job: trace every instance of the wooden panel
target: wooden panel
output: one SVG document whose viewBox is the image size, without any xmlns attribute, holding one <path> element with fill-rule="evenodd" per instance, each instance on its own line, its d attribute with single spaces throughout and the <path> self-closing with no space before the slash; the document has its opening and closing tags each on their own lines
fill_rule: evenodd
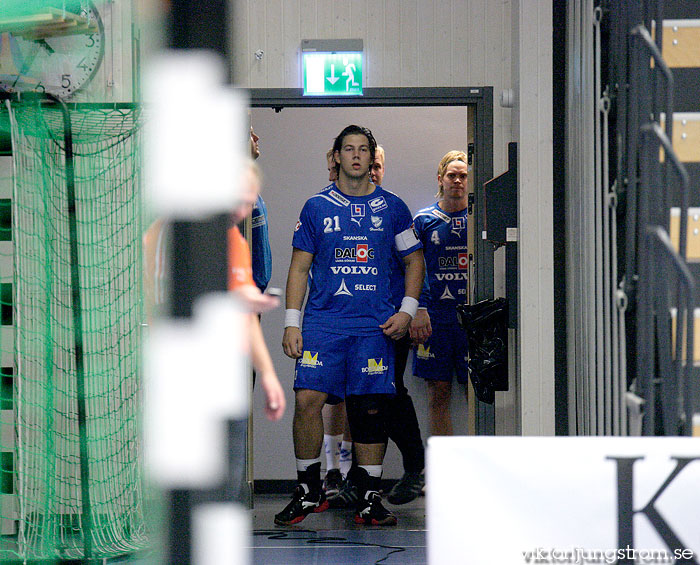
<svg viewBox="0 0 700 565">
<path fill-rule="evenodd" d="M 266 36 L 267 32 L 266 19 L 266 3 L 261 3 L 249 2 L 248 7 L 249 29 L 249 42 L 247 50 L 241 55 L 248 59 L 250 67 L 249 74 L 249 83 L 252 88 L 262 88 L 268 86 L 268 77 L 266 71 L 270 56 L 267 52 L 260 61 L 256 59 L 254 53 L 258 50 L 267 51 Z"/>
<path fill-rule="evenodd" d="M 233 51 L 232 64 L 232 75 L 235 84 L 250 85 L 250 69 L 252 56 L 250 49 L 251 43 L 249 37 L 249 3 L 242 0 L 237 0 L 230 11 L 229 29 L 234 30 L 231 45 Z"/>
<path fill-rule="evenodd" d="M 674 113 L 673 130 L 673 137 L 672 144 L 675 152 L 680 161 L 685 163 L 700 162 L 700 112 L 686 112 L 682 113 Z M 665 116 L 661 117 L 660 127 L 665 131 Z M 660 149 L 660 161 L 664 162 L 665 158 L 663 149 Z"/>
<path fill-rule="evenodd" d="M 688 215 L 687 240 L 687 258 L 688 262 L 700 262 L 700 208 L 688 208 Z M 677 252 L 679 251 L 680 231 L 680 208 L 674 207 L 670 213 L 670 238 L 674 248 Z"/>
<path fill-rule="evenodd" d="M 351 20 L 350 29 L 352 38 L 364 38 L 367 34 L 367 0 L 351 0 L 349 4 L 351 11 Z"/>
<path fill-rule="evenodd" d="M 18 516 L 18 499 L 16 496 L 8 495 L 0 495 L 0 516 L 4 516 L 0 523 L 0 534 L 5 535 L 17 534 L 17 526 L 18 522 L 12 519 L 5 518 L 8 516 Z"/>
<path fill-rule="evenodd" d="M 285 0 L 283 3 L 283 17 L 282 21 L 283 31 L 283 45 L 284 57 L 281 58 L 284 65 L 284 81 L 278 86 L 282 87 L 287 84 L 294 84 L 301 89 L 302 85 L 300 65 L 299 66 L 301 27 L 300 16 L 301 12 L 300 7 L 300 0 Z"/>
<path fill-rule="evenodd" d="M 400 35 L 401 34 L 399 12 L 400 14 L 401 0 L 385 0 L 384 32 L 385 36 L 384 41 L 384 65 L 382 81 L 385 86 L 402 86 L 400 66 L 401 62 Z"/>
<path fill-rule="evenodd" d="M 267 0 L 265 28 L 266 26 L 266 47 L 265 51 L 267 82 L 271 87 L 283 87 L 285 75 L 285 56 L 283 26 L 283 0 Z"/>
<path fill-rule="evenodd" d="M 453 0 L 452 4 L 452 8 L 450 32 L 452 63 L 451 81 L 449 86 L 457 86 L 461 81 L 462 77 L 467 76 L 472 77 L 471 54 L 474 50 L 479 51 L 483 50 L 485 46 L 474 43 L 468 32 L 464 34 L 464 30 L 469 30 L 471 14 L 475 3 L 480 2 L 480 0 L 475 0 L 465 3 Z M 479 80 L 474 80 L 470 84 L 478 84 Z"/>
<path fill-rule="evenodd" d="M 0 198 L 12 198 L 13 190 L 13 164 L 11 156 L 0 156 Z"/>
<path fill-rule="evenodd" d="M 316 5 L 317 25 L 316 32 L 316 36 L 309 39 L 326 39 L 336 37 L 334 28 L 335 8 L 336 3 L 321 0 L 317 0 Z"/>
<path fill-rule="evenodd" d="M 700 162 L 700 113 L 688 113 L 684 114 L 674 114 L 673 131 L 673 147 L 679 159 L 683 162 Z M 700 101 L 698 103 L 700 107 Z"/>
<path fill-rule="evenodd" d="M 367 40 L 365 44 L 365 64 L 367 70 L 365 84 L 369 87 L 376 87 L 382 84 L 384 72 L 384 57 L 385 36 L 384 21 L 385 13 L 384 4 L 380 2 L 369 2 L 367 9 Z"/>
<path fill-rule="evenodd" d="M 666 20 L 664 26 L 662 52 L 665 61 L 671 67 L 700 67 L 700 20 Z"/>
<path fill-rule="evenodd" d="M 418 46 L 418 85 L 435 84 L 437 74 L 442 72 L 442 68 L 435 65 L 434 60 L 437 42 L 434 30 L 435 26 L 435 20 L 434 7 L 432 3 L 419 2 L 417 13 L 418 28 L 417 32 Z"/>
<path fill-rule="evenodd" d="M 696 308 L 694 313 L 693 336 L 693 357 L 694 365 L 700 365 L 700 309 Z M 672 356 L 675 360 L 676 328 L 677 312 L 674 308 L 671 312 L 672 349 Z M 684 340 L 682 355 L 684 360 L 686 357 L 686 351 L 685 342 Z"/>
<path fill-rule="evenodd" d="M 451 48 L 447 47 L 451 45 L 452 34 L 451 3 L 438 1 L 434 4 L 435 16 L 435 50 L 433 54 L 433 63 L 436 69 L 435 86 L 452 86 L 453 54 Z"/>
<path fill-rule="evenodd" d="M 302 39 L 311 39 L 316 38 L 317 33 L 316 12 L 316 0 L 300 0 L 299 7 L 299 13 L 297 17 L 300 23 L 300 36 L 297 38 L 300 44 Z M 284 85 L 288 87 L 290 85 Z"/>
<path fill-rule="evenodd" d="M 401 2 L 400 19 L 400 50 L 401 72 L 401 86 L 419 86 L 418 79 L 418 44 L 416 40 L 418 33 L 417 6 L 416 0 L 405 0 Z"/>
<path fill-rule="evenodd" d="M 344 38 L 353 37 L 351 30 L 351 5 L 347 2 L 336 2 L 334 8 L 334 25 L 333 27 L 334 33 L 333 37 Z"/>
<path fill-rule="evenodd" d="M 469 70 L 470 74 L 473 78 L 473 84 L 487 84 L 488 76 L 497 71 L 498 67 L 493 67 L 487 68 L 487 51 L 499 53 L 501 49 L 494 45 L 492 49 L 486 49 L 488 44 L 487 35 L 491 32 L 486 28 L 487 19 L 487 2 L 484 0 L 472 0 L 469 15 Z"/>
<path fill-rule="evenodd" d="M 114 2 L 110 4 L 113 22 L 112 31 L 113 36 L 112 43 L 113 47 L 111 76 L 107 77 L 107 85 L 108 91 L 111 95 L 106 99 L 118 101 L 129 101 L 133 100 L 131 89 L 132 79 L 131 73 L 132 69 L 131 50 L 130 7 L 128 3 L 120 3 Z"/>
</svg>

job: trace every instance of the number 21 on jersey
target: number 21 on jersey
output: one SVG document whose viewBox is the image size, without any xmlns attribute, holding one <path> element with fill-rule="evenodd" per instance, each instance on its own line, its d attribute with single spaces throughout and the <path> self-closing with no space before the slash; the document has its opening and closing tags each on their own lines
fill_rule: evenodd
<svg viewBox="0 0 700 565">
<path fill-rule="evenodd" d="M 335 231 L 342 231 L 339 222 L 339 218 L 340 217 L 336 216 L 331 217 L 326 217 L 323 219 L 324 229 L 324 233 L 331 233 Z"/>
</svg>

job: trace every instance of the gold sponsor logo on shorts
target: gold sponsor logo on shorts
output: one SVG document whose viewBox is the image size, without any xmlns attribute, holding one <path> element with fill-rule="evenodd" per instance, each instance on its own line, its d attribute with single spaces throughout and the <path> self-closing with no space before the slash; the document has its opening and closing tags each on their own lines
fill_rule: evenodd
<svg viewBox="0 0 700 565">
<path fill-rule="evenodd" d="M 300 365 L 306 367 L 316 367 L 323 366 L 323 362 L 318 360 L 318 352 L 313 352 L 304 350 L 300 361 Z"/>
<path fill-rule="evenodd" d="M 435 354 L 430 352 L 430 345 L 426 348 L 423 344 L 419 344 L 416 353 L 417 358 L 422 359 L 426 359 L 435 358 Z"/>
<path fill-rule="evenodd" d="M 383 357 L 378 360 L 371 358 L 368 359 L 368 363 L 367 367 L 362 368 L 362 373 L 375 374 L 382 374 L 388 370 L 388 366 L 383 366 Z"/>
</svg>

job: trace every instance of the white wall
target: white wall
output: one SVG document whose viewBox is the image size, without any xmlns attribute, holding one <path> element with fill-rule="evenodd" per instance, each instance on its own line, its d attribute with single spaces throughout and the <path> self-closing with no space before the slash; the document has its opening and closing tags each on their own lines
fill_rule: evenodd
<svg viewBox="0 0 700 565">
<path fill-rule="evenodd" d="M 255 88 L 301 88 L 300 49 L 302 39 L 359 38 L 364 40 L 365 66 L 365 87 L 439 87 L 494 86 L 494 115 L 494 174 L 501 174 L 507 165 L 507 143 L 511 140 L 511 110 L 500 108 L 497 103 L 502 89 L 511 88 L 511 0 L 347 0 L 342 2 L 331 0 L 231 0 L 234 4 L 232 25 L 235 81 L 241 86 Z M 254 54 L 259 49 L 265 53 L 260 61 Z"/>
<path fill-rule="evenodd" d="M 133 85 L 134 73 L 138 71 L 132 66 L 132 34 L 138 35 L 138 29 L 135 25 L 137 17 L 134 5 L 135 0 L 92 0 L 102 20 L 105 32 L 104 43 L 105 47 L 103 60 L 100 68 L 90 83 L 82 90 L 76 93 L 70 101 L 81 102 L 134 102 L 133 91 Z"/>
<path fill-rule="evenodd" d="M 513 68 L 516 96 L 513 120 L 515 140 L 520 140 L 518 147 L 518 216 L 519 234 L 518 257 L 518 339 L 520 355 L 518 359 L 520 432 L 524 435 L 555 435 L 554 421 L 553 264 L 553 190 L 552 67 L 552 4 L 541 0 L 513 0 L 514 63 Z"/>
</svg>

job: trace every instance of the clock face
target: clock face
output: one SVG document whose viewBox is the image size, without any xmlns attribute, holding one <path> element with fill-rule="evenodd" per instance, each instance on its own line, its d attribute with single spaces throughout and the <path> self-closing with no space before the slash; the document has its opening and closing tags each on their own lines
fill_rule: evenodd
<svg viewBox="0 0 700 565">
<path fill-rule="evenodd" d="M 83 6 L 79 15 L 80 25 L 84 28 L 84 33 L 62 35 L 59 30 L 55 36 L 48 32 L 23 30 L 21 35 L 8 32 L 0 34 L 0 88 L 8 92 L 47 92 L 62 98 L 68 98 L 90 81 L 98 70 L 104 55 L 104 30 L 102 22 L 96 9 L 90 2 L 82 2 Z"/>
</svg>

